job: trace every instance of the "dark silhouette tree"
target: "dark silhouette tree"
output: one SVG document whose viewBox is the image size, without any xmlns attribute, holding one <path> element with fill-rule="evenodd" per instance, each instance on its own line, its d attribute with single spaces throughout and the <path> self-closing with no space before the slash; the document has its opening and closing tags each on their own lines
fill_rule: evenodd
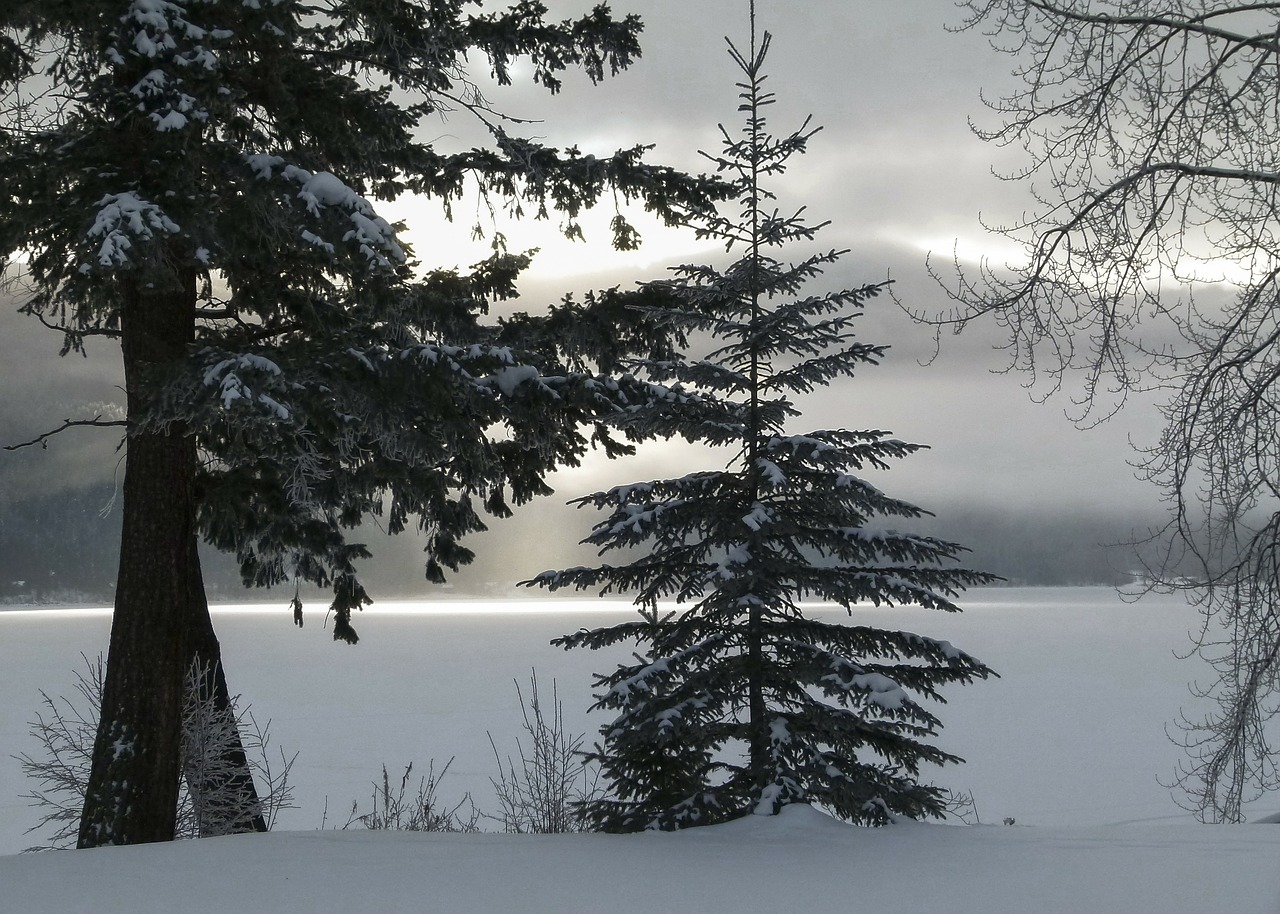
<svg viewBox="0 0 1280 914">
<path fill-rule="evenodd" d="M 467 273 L 418 273 L 410 251 L 372 203 L 412 192 L 450 203 L 469 185 L 542 218 L 557 211 L 568 233 L 578 235 L 577 216 L 607 192 L 662 214 L 708 199 L 713 183 L 644 163 L 642 146 L 602 158 L 550 147 L 513 134 L 467 74 L 467 60 L 483 57 L 499 85 L 511 83 L 516 61 L 528 64 L 533 81 L 554 93 L 570 68 L 598 81 L 630 65 L 638 55 L 638 18 L 615 19 L 603 5 L 574 21 L 551 22 L 538 2 L 483 13 L 466 0 L 70 0 L 16 0 L 0 7 L 0 263 L 26 292 L 22 310 L 64 333 L 64 353 L 79 351 L 93 335 L 119 339 L 124 362 L 128 441 L 122 504 L 122 544 L 101 721 L 80 833 L 80 846 L 167 840 L 173 831 L 184 676 L 194 660 L 214 671 L 213 693 L 224 694 L 194 546 L 199 536 L 236 554 L 249 584 L 303 580 L 333 589 L 334 637 L 355 642 L 350 613 L 369 601 L 354 564 L 367 551 L 346 535 L 364 516 L 385 512 L 392 533 L 415 524 L 427 532 L 427 578 L 437 580 L 471 556 L 458 539 L 547 487 L 542 476 L 552 467 L 577 460 L 593 439 L 612 451 L 623 446 L 593 422 L 649 387 L 597 379 L 595 356 L 610 351 L 587 340 L 557 341 L 537 316 L 485 326 L 488 303 L 514 294 L 514 280 L 528 258 L 502 249 Z M 470 112 L 490 128 L 490 147 L 445 153 L 420 138 L 433 115 L 449 110 Z M 614 243 L 632 246 L 636 233 L 620 214 L 614 220 Z"/>
</svg>

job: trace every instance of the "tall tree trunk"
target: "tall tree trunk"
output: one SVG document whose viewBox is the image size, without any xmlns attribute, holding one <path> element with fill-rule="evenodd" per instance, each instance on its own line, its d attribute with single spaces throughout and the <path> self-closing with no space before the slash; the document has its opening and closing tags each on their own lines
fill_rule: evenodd
<svg viewBox="0 0 1280 914">
<path fill-rule="evenodd" d="M 191 613 L 185 610 L 191 595 L 190 563 L 194 524 L 195 441 L 186 428 L 177 423 L 162 431 L 130 432 L 123 492 L 121 554 L 101 714 L 79 833 L 79 847 L 172 840 L 179 784 L 181 719 Z M 147 380 L 157 369 L 180 358 L 194 335 L 195 277 L 191 274 L 159 289 L 137 285 L 123 289 L 121 323 L 126 394 L 130 420 L 135 423 L 148 409 Z"/>
<path fill-rule="evenodd" d="M 748 744 L 748 762 L 757 800 L 762 797 L 767 786 L 773 782 L 774 768 L 771 758 L 764 685 L 763 623 L 761 610 L 754 604 L 749 611 L 747 630 Z M 779 810 L 775 807 L 769 814 L 775 814 Z"/>
<path fill-rule="evenodd" d="M 79 834 L 79 847 L 172 840 L 174 832 L 181 763 L 183 693 L 187 672 L 195 663 L 202 672 L 197 685 L 201 698 L 212 701 L 214 712 L 232 715 L 230 696 L 204 590 L 195 524 L 196 446 L 188 429 L 176 423 L 163 432 L 132 433 L 129 439 L 123 494 L 121 552 L 107 670 L 99 726 Z M 135 420 L 147 412 L 147 380 L 156 370 L 181 358 L 194 337 L 197 277 L 189 273 L 169 290 L 125 289 L 122 313 L 122 346 L 129 417 Z M 239 794 L 244 814 L 217 828 L 219 832 L 266 831 L 266 825 L 238 730 L 231 728 L 213 777 L 188 778 L 192 789 Z M 201 822 L 201 834 L 211 833 L 211 825 Z"/>
<path fill-rule="evenodd" d="M 189 549 L 190 587 L 188 605 L 190 613 L 189 649 L 190 657 L 188 669 L 195 668 L 198 672 L 195 682 L 197 700 L 211 708 L 214 718 L 230 724 L 219 732 L 222 739 L 206 749 L 219 755 L 200 766 L 188 752 L 184 773 L 189 791 L 220 797 L 218 815 L 198 815 L 197 828 L 200 837 L 267 830 L 267 826 L 235 718 L 220 652 L 220 646 L 211 621 L 198 552 L 198 538 L 192 533 Z"/>
</svg>

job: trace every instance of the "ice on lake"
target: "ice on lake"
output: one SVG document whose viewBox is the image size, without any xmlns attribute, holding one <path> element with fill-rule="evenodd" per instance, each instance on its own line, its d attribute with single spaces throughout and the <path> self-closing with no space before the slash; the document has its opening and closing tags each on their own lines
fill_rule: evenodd
<svg viewBox="0 0 1280 914">
<path fill-rule="evenodd" d="M 270 719 L 273 745 L 298 754 L 292 777 L 298 809 L 283 812 L 280 828 L 309 829 L 346 821 L 353 800 L 367 805 L 371 783 L 385 763 L 394 776 L 412 761 L 416 772 L 455 759 L 439 791 L 445 800 L 470 792 L 481 809 L 495 810 L 489 779 L 497 774 L 489 733 L 503 753 L 515 754 L 521 719 L 514 684 L 536 671 L 546 700 L 555 679 L 569 730 L 593 734 L 603 720 L 590 714 L 592 672 L 610 668 L 611 655 L 555 649 L 547 642 L 561 634 L 630 617 L 627 603 L 595 601 L 448 601 L 376 604 L 357 617 L 360 645 L 333 644 L 320 603 L 313 604 L 300 631 L 286 605 L 218 607 L 214 612 L 232 690 L 241 694 L 259 720 Z M 909 608 L 858 610 L 858 620 L 947 639 L 991 665 L 1002 677 L 949 691 L 939 744 L 968 761 L 935 773 L 938 784 L 972 793 L 983 821 L 1052 826 L 1191 821 L 1159 781 L 1168 781 L 1181 755 L 1164 729 L 1189 702 L 1186 683 L 1205 674 L 1198 662 L 1180 660 L 1198 616 L 1178 598 L 1149 597 L 1129 604 L 1105 588 L 994 588 L 969 592 L 960 616 Z M 20 795 L 28 790 L 12 753 L 35 750 L 26 730 L 44 692 L 69 695 L 80 657 L 106 651 L 110 619 L 105 609 L 0 610 L 0 644 L 4 644 L 4 699 L 0 709 L 0 854 L 11 854 L 33 842 L 22 834 L 37 816 Z"/>
</svg>

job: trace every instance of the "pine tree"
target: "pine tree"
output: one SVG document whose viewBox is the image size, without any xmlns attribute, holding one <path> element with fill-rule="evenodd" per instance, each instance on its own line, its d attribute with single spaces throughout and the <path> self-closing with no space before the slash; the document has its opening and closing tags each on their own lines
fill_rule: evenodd
<svg viewBox="0 0 1280 914">
<path fill-rule="evenodd" d="M 578 235 L 577 215 L 608 191 L 665 215 L 715 196 L 713 184 L 642 162 L 642 146 L 601 158 L 515 136 L 466 73 L 467 58 L 485 57 L 498 84 L 510 84 L 517 61 L 529 63 L 533 81 L 554 93 L 569 68 L 598 81 L 630 65 L 638 55 L 638 18 L 614 19 L 603 5 L 575 21 L 549 22 L 539 2 L 482 14 L 467 0 L 13 0 L 0 6 L 0 261 L 27 291 L 23 310 L 65 334 L 64 353 L 80 351 L 92 336 L 119 339 L 124 359 L 128 441 L 122 504 L 122 545 L 101 722 L 80 837 L 81 845 L 165 840 L 173 835 L 183 677 L 194 661 L 220 678 L 209 691 L 225 695 L 195 547 L 199 536 L 236 553 L 249 584 L 310 581 L 333 590 L 334 637 L 354 642 L 351 613 L 369 601 L 355 565 L 366 549 L 347 534 L 365 516 L 382 512 L 392 533 L 417 525 L 428 533 L 426 576 L 435 581 L 470 557 L 458 540 L 517 502 L 546 491 L 545 472 L 578 459 L 594 440 L 612 451 L 622 446 L 596 420 L 661 389 L 598 376 L 599 360 L 618 348 L 597 339 L 557 339 L 538 316 L 485 325 L 489 303 L 510 296 L 527 256 L 502 250 L 467 273 L 419 273 L 411 252 L 374 204 L 410 192 L 452 203 L 473 183 L 499 204 L 543 218 L 559 212 L 567 234 Z M 474 114 L 490 129 L 490 147 L 443 153 L 426 141 L 432 117 L 451 110 Z M 619 215 L 614 221 L 615 244 L 635 245 L 635 230 Z"/>
<path fill-rule="evenodd" d="M 778 811 L 792 802 L 818 804 L 846 820 L 871 824 L 943 814 L 944 791 L 920 780 L 921 767 L 961 761 L 930 743 L 941 722 L 921 701 L 941 699 L 941 687 L 992 675 L 986 666 L 944 641 L 868 625 L 842 625 L 816 618 L 802 600 L 834 603 L 855 616 L 861 605 L 911 605 L 956 612 L 953 600 L 964 587 L 994 581 L 991 575 L 954 567 L 957 544 L 885 529 L 894 518 L 919 518 L 926 512 L 882 492 L 853 473 L 880 468 L 919 449 L 879 431 L 824 430 L 792 435 L 785 427 L 800 414 L 794 399 L 880 360 L 886 348 L 855 339 L 854 321 L 885 284 L 802 296 L 801 289 L 846 251 L 826 251 L 784 263 L 778 250 L 811 241 L 820 227 L 776 209 L 764 179 L 781 174 L 816 132 L 808 123 L 784 138 L 769 134 L 763 110 L 775 100 L 763 87 L 769 33 L 757 45 L 753 10 L 751 53 L 729 52 L 742 73 L 743 134 L 735 139 L 722 126 L 723 152 L 712 159 L 739 189 L 740 212 L 698 221 L 699 234 L 743 251 L 725 270 L 703 265 L 681 265 L 665 288 L 677 303 L 662 316 L 693 338 L 711 339 L 706 357 L 644 360 L 640 369 L 676 390 L 714 395 L 678 406 L 641 404 L 622 419 L 626 427 L 730 449 L 728 468 L 617 487 L 577 501 L 609 512 L 584 542 L 637 556 L 624 564 L 543 573 L 530 584 L 634 592 L 642 619 L 557 639 L 565 648 L 597 648 L 635 641 L 648 653 L 598 678 L 597 708 L 613 713 L 591 758 L 598 762 L 612 792 L 583 809 L 588 821 L 604 831 L 671 829 Z M 659 601 L 675 601 L 678 609 L 661 614 Z"/>
</svg>

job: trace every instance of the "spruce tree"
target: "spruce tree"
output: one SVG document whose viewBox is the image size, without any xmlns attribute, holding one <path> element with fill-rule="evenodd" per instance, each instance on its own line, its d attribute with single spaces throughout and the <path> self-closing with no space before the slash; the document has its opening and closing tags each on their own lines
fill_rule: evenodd
<svg viewBox="0 0 1280 914">
<path fill-rule="evenodd" d="M 573 236 L 580 212 L 610 192 L 666 215 L 717 193 L 711 183 L 643 162 L 643 146 L 599 157 L 517 136 L 468 76 L 468 60 L 484 59 L 499 86 L 511 83 L 518 62 L 551 93 L 574 68 L 596 82 L 629 66 L 638 56 L 639 19 L 615 19 L 603 5 L 576 20 L 550 21 L 541 2 L 519 2 L 488 13 L 472 0 L 8 0 L 0 10 L 0 262 L 26 293 L 23 310 L 64 334 L 64 355 L 99 337 L 119 340 L 124 360 L 128 439 L 121 508 L 122 544 L 101 721 L 80 836 L 81 845 L 166 840 L 173 833 L 183 681 L 193 662 L 214 672 L 213 694 L 227 693 L 201 580 L 197 538 L 235 552 L 251 585 L 306 581 L 331 588 L 335 638 L 354 642 L 351 613 L 370 601 L 355 566 L 366 550 L 348 534 L 367 515 L 384 513 L 391 533 L 415 526 L 427 533 L 426 573 L 434 581 L 470 557 L 460 538 L 546 488 L 547 471 L 578 459 L 593 441 L 621 448 L 595 420 L 660 389 L 597 376 L 619 343 L 552 333 L 563 314 L 495 322 L 485 317 L 492 301 L 510 296 L 527 256 L 502 250 L 468 272 L 422 272 L 398 230 L 379 215 L 376 203 L 412 192 L 450 204 L 475 184 L 496 204 L 543 218 L 557 212 Z M 487 147 L 446 151 L 435 148 L 433 118 L 450 111 L 473 115 L 490 129 Z M 614 243 L 635 245 L 635 230 L 618 214 Z M 649 350 L 654 342 L 638 327 L 632 340 Z"/>
<path fill-rule="evenodd" d="M 700 237 L 717 239 L 742 255 L 728 267 L 681 265 L 663 287 L 674 303 L 661 316 L 693 339 L 709 340 L 706 356 L 643 360 L 638 368 L 675 391 L 708 395 L 673 404 L 639 404 L 621 420 L 628 429 L 672 435 L 729 451 L 729 466 L 609 489 L 576 502 L 609 512 L 584 542 L 631 556 L 624 564 L 546 572 L 528 584 L 635 593 L 641 619 L 557 639 L 564 648 L 596 648 L 636 641 L 646 654 L 598 678 L 597 709 L 613 714 L 590 758 L 599 763 L 611 791 L 582 809 L 590 825 L 608 831 L 677 828 L 778 811 L 789 803 L 817 804 L 848 821 L 871 824 L 943 814 L 944 790 L 921 780 L 921 767 L 961 761 L 931 743 L 941 723 L 924 701 L 941 699 L 941 688 L 992 675 L 986 666 L 948 643 L 908 632 L 825 621 L 803 600 L 835 604 L 855 617 L 863 606 L 914 605 L 951 612 L 960 590 L 995 578 L 954 566 L 960 545 L 887 528 L 895 518 L 919 519 L 926 511 L 887 495 L 855 473 L 887 466 L 921 448 L 878 430 L 825 429 L 798 435 L 787 430 L 800 415 L 795 399 L 879 361 L 887 348 L 855 339 L 853 322 L 886 284 L 804 295 L 806 285 L 846 252 L 830 250 L 783 262 L 781 250 L 807 244 L 821 227 L 777 208 L 765 180 L 781 174 L 815 133 L 808 121 L 786 137 L 768 133 L 764 111 L 775 99 L 763 87 L 769 33 L 757 43 L 753 10 L 750 54 L 728 47 L 741 73 L 743 130 L 737 139 L 722 127 L 723 152 L 710 157 L 738 188 L 739 212 L 695 220 Z"/>
</svg>

